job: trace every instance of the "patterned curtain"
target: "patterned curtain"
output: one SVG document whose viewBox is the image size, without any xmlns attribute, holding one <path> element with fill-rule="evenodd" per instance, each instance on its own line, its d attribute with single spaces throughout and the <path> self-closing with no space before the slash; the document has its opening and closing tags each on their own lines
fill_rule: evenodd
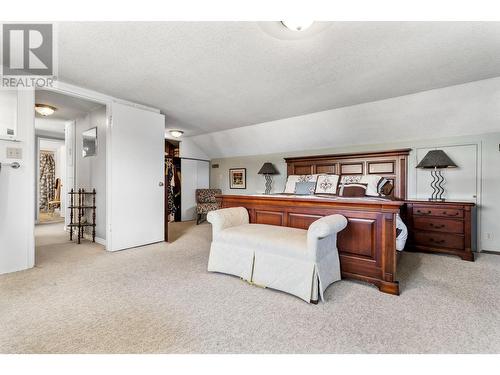
<svg viewBox="0 0 500 375">
<path fill-rule="evenodd" d="M 54 199 L 55 189 L 55 162 L 54 157 L 52 153 L 44 152 L 40 152 L 40 204 L 39 206 L 40 210 L 48 210 L 48 202 Z"/>
</svg>

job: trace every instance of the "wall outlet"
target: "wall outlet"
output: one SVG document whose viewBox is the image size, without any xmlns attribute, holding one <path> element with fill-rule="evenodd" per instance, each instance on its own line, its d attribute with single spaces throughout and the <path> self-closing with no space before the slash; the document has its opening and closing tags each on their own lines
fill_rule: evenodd
<svg viewBox="0 0 500 375">
<path fill-rule="evenodd" d="M 7 155 L 5 156 L 9 159 L 22 159 L 22 148 L 7 148 L 6 151 Z"/>
<path fill-rule="evenodd" d="M 493 240 L 493 233 L 486 233 L 486 239 L 489 240 Z"/>
</svg>

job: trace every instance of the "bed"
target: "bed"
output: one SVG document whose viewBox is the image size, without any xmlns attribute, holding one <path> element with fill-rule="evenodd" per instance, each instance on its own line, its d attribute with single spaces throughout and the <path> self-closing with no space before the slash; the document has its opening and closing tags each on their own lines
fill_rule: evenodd
<svg viewBox="0 0 500 375">
<path fill-rule="evenodd" d="M 311 223 L 323 216 L 339 213 L 347 218 L 349 224 L 338 236 L 338 245 L 340 258 L 342 277 L 360 280 L 374 284 L 383 292 L 399 295 L 399 284 L 396 278 L 396 244 L 398 216 L 406 198 L 407 162 L 410 149 L 403 149 L 380 152 L 341 154 L 286 158 L 288 176 L 297 175 L 332 174 L 355 176 L 380 175 L 392 182 L 393 188 L 388 196 L 382 197 L 347 198 L 328 195 L 313 195 L 307 196 L 288 194 L 258 195 L 220 195 L 216 197 L 223 208 L 234 207 L 244 207 L 248 210 L 251 223 L 255 223 L 286 226 L 297 228 L 307 229 Z"/>
</svg>

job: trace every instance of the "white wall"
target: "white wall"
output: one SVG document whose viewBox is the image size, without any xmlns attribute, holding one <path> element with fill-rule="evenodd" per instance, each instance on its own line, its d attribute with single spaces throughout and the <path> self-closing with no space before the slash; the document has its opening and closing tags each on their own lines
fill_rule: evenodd
<svg viewBox="0 0 500 375">
<path fill-rule="evenodd" d="M 56 137 L 63 138 L 64 136 L 65 126 L 66 120 L 55 119 L 47 118 L 41 118 L 35 117 L 35 131 L 37 135 L 51 135 Z"/>
<path fill-rule="evenodd" d="M 75 188 L 96 189 L 96 236 L 102 240 L 106 239 L 106 122 L 106 107 L 102 106 L 86 115 L 80 118 L 76 119 L 75 124 Z M 97 155 L 84 158 L 82 155 L 82 133 L 87 130 L 97 126 Z M 92 219 L 89 211 L 87 219 Z"/>
<path fill-rule="evenodd" d="M 211 169 L 211 188 L 222 188 L 224 194 L 254 194 L 264 191 L 265 178 L 257 173 L 264 162 L 268 161 L 273 163 L 281 174 L 274 176 L 273 192 L 282 192 L 286 179 L 286 164 L 283 157 L 341 153 L 385 150 L 403 148 L 446 147 L 444 146 L 474 144 L 478 146 L 479 153 L 479 168 L 478 172 L 481 179 L 479 189 L 480 207 L 479 211 L 481 227 L 480 238 L 481 250 L 500 251 L 500 193 L 500 174 L 499 170 L 500 160 L 500 132 L 486 134 L 457 137 L 438 138 L 426 139 L 417 141 L 397 142 L 358 146 L 323 149 L 319 150 L 306 150 L 291 152 L 217 159 L 211 161 L 212 165 L 219 164 L 219 168 Z M 242 190 L 229 189 L 229 177 L 228 172 L 230 168 L 247 168 L 247 190 Z M 411 151 L 408 166 L 408 193 L 410 199 L 417 195 L 416 164 L 416 153 Z M 468 180 L 468 175 L 463 177 Z M 492 233 L 493 237 L 487 235 Z M 453 199 L 453 195 L 448 198 Z"/>
<path fill-rule="evenodd" d="M 34 263 L 34 223 L 35 187 L 34 180 L 35 176 L 34 139 L 34 92 L 30 90 L 20 90 L 18 94 L 17 107 L 17 138 L 19 142 L 0 140 L 0 162 L 7 163 L 18 161 L 22 166 L 16 170 L 5 166 L 0 173 L 0 273 L 12 272 L 32 267 Z M 16 147 L 22 149 L 22 159 L 15 160 L 6 158 L 6 147 Z M 0 89 L 0 96 L 5 92 Z"/>
<path fill-rule="evenodd" d="M 15 137 L 16 130 L 17 114 L 17 90 L 12 90 L 2 89 L 0 93 L 0 138 L 4 138 L 9 139 Z M 8 135 L 10 132 L 14 132 L 14 136 Z"/>
</svg>

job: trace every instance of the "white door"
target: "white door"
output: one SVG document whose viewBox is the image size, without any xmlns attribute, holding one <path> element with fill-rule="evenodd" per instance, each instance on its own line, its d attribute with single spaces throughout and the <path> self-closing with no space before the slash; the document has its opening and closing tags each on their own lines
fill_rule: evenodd
<svg viewBox="0 0 500 375">
<path fill-rule="evenodd" d="M 112 120 L 108 140 L 107 165 L 108 169 L 107 180 L 107 250 L 114 251 L 148 244 L 164 240 L 164 129 L 165 123 L 164 116 L 158 113 L 122 104 L 112 103 Z"/>
<path fill-rule="evenodd" d="M 444 187 L 445 191 L 444 198 L 448 200 L 461 200 L 477 202 L 478 188 L 477 165 L 478 149 L 474 143 L 469 145 L 462 145 L 439 147 L 437 148 L 444 151 L 458 167 L 443 169 L 441 171 L 445 180 Z M 431 196 L 432 192 L 431 184 L 432 178 L 429 169 L 417 169 L 417 198 L 425 199 Z M 428 151 L 435 148 L 421 148 L 417 150 L 417 163 L 421 161 Z"/>
</svg>

